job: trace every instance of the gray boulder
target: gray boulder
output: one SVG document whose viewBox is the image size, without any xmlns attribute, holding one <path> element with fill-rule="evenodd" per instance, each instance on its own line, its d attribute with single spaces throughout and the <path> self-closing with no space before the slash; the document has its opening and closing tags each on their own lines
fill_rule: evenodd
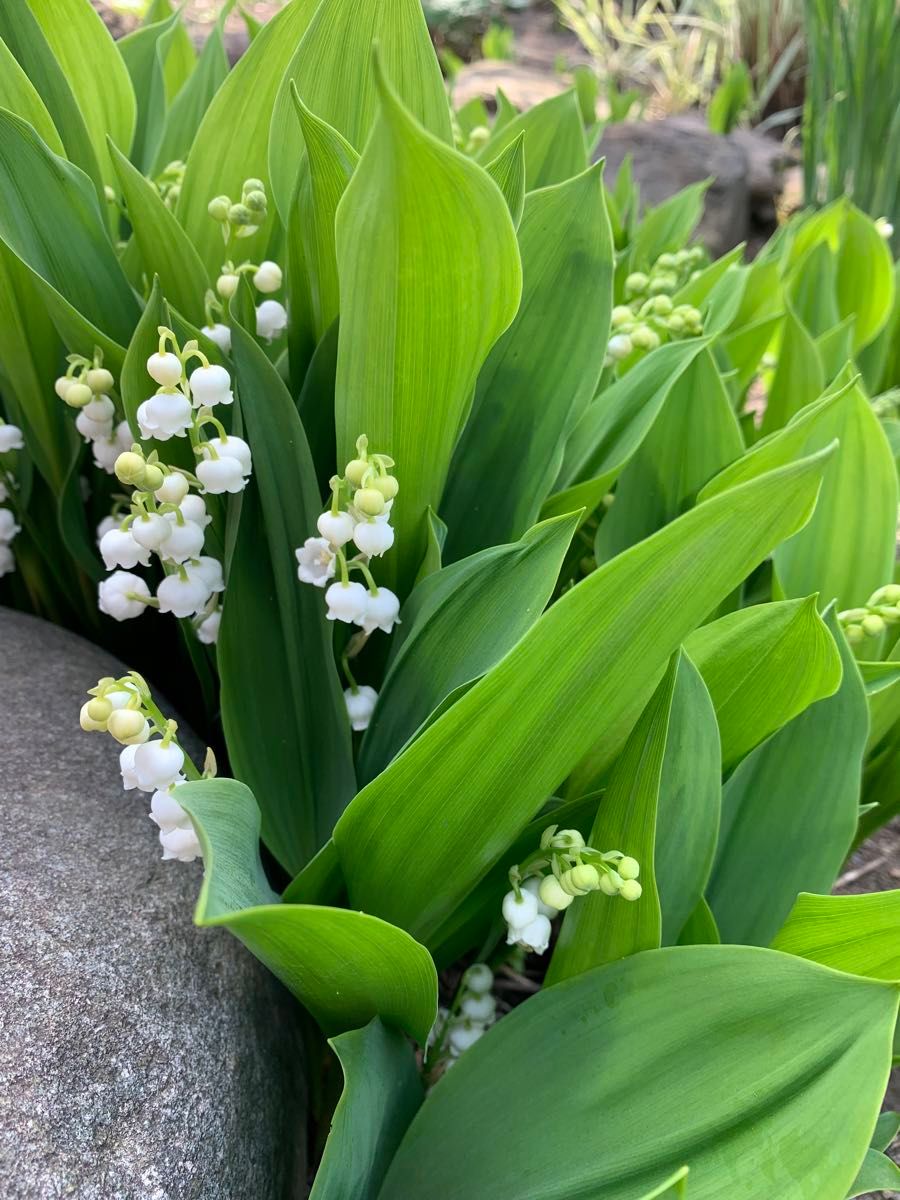
<svg viewBox="0 0 900 1200">
<path fill-rule="evenodd" d="M 199 931 L 190 923 L 203 866 L 162 861 L 146 798 L 122 791 L 113 739 L 79 731 L 78 712 L 86 690 L 101 677 L 125 670 L 97 647 L 34 618 L 0 609 L 0 726 L 3 730 L 0 864 L 0 1194 L 7 1200 L 73 1197 L 82 1200 L 276 1200 L 300 1194 L 305 1177 L 302 1066 L 296 1007 L 281 986 L 224 930 Z"/>
</svg>

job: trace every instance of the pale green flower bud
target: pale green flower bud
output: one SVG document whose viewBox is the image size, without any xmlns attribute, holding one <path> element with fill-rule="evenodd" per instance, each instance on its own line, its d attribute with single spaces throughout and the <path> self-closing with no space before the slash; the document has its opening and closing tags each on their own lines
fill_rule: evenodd
<svg viewBox="0 0 900 1200">
<path fill-rule="evenodd" d="M 245 193 L 244 199 L 244 203 L 249 210 L 254 214 L 265 213 L 267 209 L 267 199 L 265 193 L 258 190 Z"/>
<path fill-rule="evenodd" d="M 625 282 L 625 289 L 626 295 L 636 295 L 645 292 L 648 286 L 648 278 L 646 274 L 642 272 L 634 272 L 627 276 Z"/>
<path fill-rule="evenodd" d="M 241 191 L 245 195 L 250 192 L 259 192 L 266 193 L 265 182 L 257 178 L 253 177 L 245 180 Z"/>
<path fill-rule="evenodd" d="M 618 305 L 613 308 L 611 315 L 611 323 L 613 328 L 619 328 L 634 321 L 634 314 L 631 308 L 625 305 Z"/>
<path fill-rule="evenodd" d="M 618 894 L 617 876 L 607 872 L 600 873 L 599 890 L 604 894 L 611 897 Z"/>
<path fill-rule="evenodd" d="M 584 892 L 598 890 L 600 885 L 599 873 L 593 865 L 587 864 L 581 864 L 574 867 L 568 872 L 572 885 Z"/>
<path fill-rule="evenodd" d="M 657 348 L 660 344 L 660 339 L 656 331 L 647 326 L 642 325 L 635 328 L 630 335 L 633 346 L 639 349 L 646 350 L 651 350 Z"/>
<path fill-rule="evenodd" d="M 636 901 L 642 896 L 642 886 L 636 879 L 624 880 L 619 890 L 619 894 L 621 898 L 627 901 Z"/>
<path fill-rule="evenodd" d="M 559 882 L 553 874 L 542 878 L 539 889 L 539 898 L 542 903 L 550 908 L 560 911 L 566 909 L 573 901 L 574 897 L 563 890 Z"/>
<path fill-rule="evenodd" d="M 82 408 L 92 401 L 95 396 L 88 385 L 84 383 L 77 382 L 72 384 L 67 388 L 63 398 L 65 403 L 69 406 L 75 408 Z"/>
<path fill-rule="evenodd" d="M 93 368 L 87 372 L 86 379 L 86 383 L 93 393 L 107 395 L 114 386 L 114 379 L 110 371 L 104 368 Z"/>
<path fill-rule="evenodd" d="M 360 458 L 356 458 L 347 463 L 345 470 L 345 478 L 355 487 L 359 487 L 366 473 L 370 469 L 370 464 L 366 461 Z"/>
<path fill-rule="evenodd" d="M 100 724 L 105 725 L 113 711 L 113 704 L 108 700 L 101 697 L 95 697 L 86 704 L 88 714 L 92 720 Z"/>
<path fill-rule="evenodd" d="M 160 468 L 153 464 L 148 464 L 145 468 L 140 485 L 144 490 L 154 492 L 162 486 L 165 478 L 164 474 Z"/>
<path fill-rule="evenodd" d="M 640 870 L 640 866 L 637 860 L 629 856 L 625 856 L 617 863 L 617 870 L 622 879 L 627 881 L 635 879 L 639 876 Z"/>
<path fill-rule="evenodd" d="M 231 202 L 229 197 L 225 195 L 220 195 L 211 200 L 208 205 L 207 209 L 209 216 L 215 220 L 223 223 L 229 219 L 229 211 L 231 207 Z"/>
<path fill-rule="evenodd" d="M 246 204 L 238 203 L 230 206 L 227 214 L 227 218 L 232 224 L 241 225 L 247 225 L 251 224 L 254 218 L 250 209 Z"/>
<path fill-rule="evenodd" d="M 657 268 L 661 271 L 670 271 L 678 265 L 675 255 L 668 253 L 664 253 L 658 257 L 654 265 Z"/>
<path fill-rule="evenodd" d="M 97 721 L 91 717 L 89 710 L 91 703 L 86 703 L 81 707 L 80 714 L 80 725 L 82 729 L 87 732 L 104 732 L 106 729 L 106 721 Z"/>
<path fill-rule="evenodd" d="M 670 315 L 673 310 L 673 303 L 671 299 L 668 295 L 657 295 L 649 303 L 654 314 L 658 316 L 663 317 Z"/>
<path fill-rule="evenodd" d="M 237 274 L 229 273 L 224 273 L 217 278 L 216 288 L 220 296 L 224 299 L 229 299 L 233 297 L 238 288 L 240 282 L 240 278 Z"/>
<path fill-rule="evenodd" d="M 124 708 L 113 712 L 109 718 L 107 728 L 110 734 L 122 744 L 138 744 L 146 741 L 149 735 L 149 731 L 146 719 L 139 710 Z"/>
<path fill-rule="evenodd" d="M 864 632 L 861 626 L 857 624 L 851 624 L 845 630 L 845 635 L 850 645 L 857 645 L 863 641 L 865 636 Z"/>
<path fill-rule="evenodd" d="M 672 273 L 668 272 L 664 272 L 651 278 L 648 286 L 648 290 L 652 296 L 662 293 L 670 293 L 675 291 L 678 285 L 677 277 Z"/>
<path fill-rule="evenodd" d="M 114 189 L 109 185 L 104 185 L 104 198 L 107 204 L 115 204 L 117 198 Z"/>
<path fill-rule="evenodd" d="M 353 498 L 353 505 L 368 516 L 379 516 L 385 509 L 385 497 L 380 491 L 373 487 L 366 487 L 358 489 Z"/>
<path fill-rule="evenodd" d="M 563 829 L 556 832 L 552 839 L 551 844 L 555 849 L 571 851 L 573 853 L 578 853 L 585 848 L 585 842 L 583 837 L 579 831 L 575 829 Z"/>
<path fill-rule="evenodd" d="M 130 450 L 119 455 L 115 463 L 115 475 L 123 484 L 137 486 L 142 483 L 146 466 L 145 459 L 140 455 Z"/>
<path fill-rule="evenodd" d="M 673 333 L 680 333 L 684 331 L 685 325 L 684 318 L 677 314 L 673 314 L 666 321 L 667 328 Z"/>
<path fill-rule="evenodd" d="M 882 617 L 874 614 L 868 614 L 861 622 L 862 629 L 865 635 L 870 636 L 880 636 L 885 630 L 886 626 Z"/>
<path fill-rule="evenodd" d="M 398 494 L 399 488 L 399 483 L 395 477 L 387 475 L 376 476 L 370 486 L 380 492 L 386 501 L 392 500 Z"/>
</svg>

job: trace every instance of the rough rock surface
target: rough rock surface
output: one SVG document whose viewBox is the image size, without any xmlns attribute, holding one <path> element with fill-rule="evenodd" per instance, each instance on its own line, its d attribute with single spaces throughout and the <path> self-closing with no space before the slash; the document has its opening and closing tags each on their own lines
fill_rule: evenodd
<svg viewBox="0 0 900 1200">
<path fill-rule="evenodd" d="M 0 883 L 0 1191 L 5 1200 L 238 1200 L 281 1200 L 299 1193 L 305 1174 L 303 1161 L 302 1060 L 293 1001 L 225 930 L 199 931 L 190 923 L 202 867 L 161 861 L 146 797 L 121 790 L 115 744 L 107 736 L 82 734 L 76 721 L 85 690 L 101 676 L 124 671 L 99 648 L 34 618 L 0 609 L 0 726 L 3 730 Z"/>
</svg>

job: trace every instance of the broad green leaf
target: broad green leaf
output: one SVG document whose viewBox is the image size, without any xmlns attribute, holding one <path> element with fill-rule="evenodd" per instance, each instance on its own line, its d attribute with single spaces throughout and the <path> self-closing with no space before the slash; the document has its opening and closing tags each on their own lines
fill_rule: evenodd
<svg viewBox="0 0 900 1200">
<path fill-rule="evenodd" d="M 117 47 L 98 12 L 83 0 L 26 0 L 65 76 L 85 124 L 105 184 L 114 184 L 115 177 L 107 149 L 107 137 L 126 154 L 130 150 L 136 122 L 136 100 L 130 77 Z"/>
<path fill-rule="evenodd" d="M 402 489 L 393 511 L 398 544 L 392 556 L 394 573 L 409 586 L 425 550 L 425 513 L 429 506 L 437 511 L 455 442 L 470 406 L 477 373 L 494 342 L 514 318 L 521 292 L 521 268 L 513 223 L 501 192 L 482 169 L 426 132 L 403 107 L 382 74 L 378 74 L 383 109 L 337 211 L 337 259 L 342 300 L 335 400 L 338 455 L 341 466 L 353 456 L 357 437 L 367 434 L 371 448 L 389 453 L 395 459 Z"/>
<path fill-rule="evenodd" d="M 401 625 L 395 634 L 390 666 L 380 691 L 378 703 L 361 748 L 358 771 L 361 783 L 367 782 L 381 772 L 437 706 L 457 688 L 478 678 L 503 657 L 537 620 L 551 597 L 578 518 L 568 516 L 545 522 L 528 531 L 519 542 L 489 548 L 430 575 L 414 589 L 401 614 Z"/>
<path fill-rule="evenodd" d="M 894 266 L 888 244 L 876 229 L 873 220 L 853 205 L 848 203 L 841 233 L 837 259 L 837 298 L 841 318 L 855 317 L 853 350 L 858 351 L 875 339 L 890 317 L 895 295 Z"/>
<path fill-rule="evenodd" d="M 816 346 L 822 363 L 825 379 L 832 380 L 837 377 L 841 369 L 852 357 L 852 340 L 855 318 L 851 316 L 828 330 L 816 340 Z"/>
<path fill-rule="evenodd" d="M 570 90 L 543 101 L 521 114 L 517 114 L 500 128 L 495 124 L 493 135 L 476 155 L 476 160 L 484 165 L 492 162 L 523 133 L 527 191 L 560 183 L 584 172 L 588 165 L 583 126 L 575 90 Z"/>
<path fill-rule="evenodd" d="M 887 1150 L 900 1130 L 900 1113 L 889 1111 L 884 1111 L 880 1115 L 876 1123 L 875 1131 L 870 1143 L 870 1147 L 879 1150 Z"/>
<path fill-rule="evenodd" d="M 197 325 L 205 325 L 205 296 L 209 283 L 203 264 L 173 213 L 166 206 L 156 188 L 112 145 L 110 152 L 120 184 L 128 215 L 146 272 L 159 277 L 165 297 L 185 318 Z"/>
<path fill-rule="evenodd" d="M 876 1192 L 889 1191 L 896 1194 L 900 1189 L 900 1167 L 885 1154 L 875 1150 L 868 1149 L 858 1173 L 847 1195 L 847 1199 Z"/>
<path fill-rule="evenodd" d="M 121 364 L 122 346 L 127 344 L 139 314 L 138 303 L 125 278 L 103 226 L 103 219 L 91 181 L 76 167 L 51 152 L 27 123 L 7 112 L 0 112 L 0 188 L 5 198 L 0 210 L 0 237 L 31 272 L 51 316 L 68 348 L 90 356 L 96 344 L 104 350 L 109 368 L 116 373 Z"/>
<path fill-rule="evenodd" d="M 689 185 L 657 206 L 647 210 L 642 219 L 631 247 L 630 270 L 645 270 L 663 253 L 674 252 L 683 248 L 700 220 L 703 212 L 704 198 L 712 179 Z"/>
<path fill-rule="evenodd" d="M 328 907 L 283 904 L 269 886 L 259 858 L 260 815 L 251 790 L 234 779 L 215 779 L 183 784 L 178 799 L 191 818 L 203 849 L 204 875 L 194 917 L 199 926 L 225 926 L 286 985 L 330 1035 L 357 1028 L 376 1016 L 425 1042 L 436 1014 L 437 979 L 432 961 L 425 949 L 402 931 L 366 914 Z"/>
<path fill-rule="evenodd" d="M 842 679 L 841 654 L 818 612 L 815 595 L 806 599 L 757 605 L 728 614 L 694 631 L 686 640 L 686 648 L 702 676 L 714 703 L 722 744 L 722 764 L 726 770 L 813 703 L 834 694 Z M 801 672 L 797 670 L 797 662 L 804 664 Z"/>
<path fill-rule="evenodd" d="M 64 155 L 64 148 L 58 132 L 42 98 L 6 44 L 0 39 L 0 109 L 9 110 L 34 127 L 39 137 L 55 154 Z"/>
<path fill-rule="evenodd" d="M 786 921 L 772 941 L 773 948 L 809 959 L 851 974 L 892 981 L 900 980 L 900 890 L 867 894 L 834 896 L 803 893 L 799 895 Z"/>
<path fill-rule="evenodd" d="M 341 134 L 357 151 L 361 153 L 380 109 L 372 46 L 376 43 L 380 64 L 406 110 L 426 129 L 443 143 L 452 144 L 449 107 L 438 61 L 430 39 L 420 0 L 322 0 L 286 71 L 275 99 L 269 138 L 269 169 L 275 201 L 285 223 L 302 174 L 304 142 L 297 124 L 290 90 L 294 84 L 307 107 Z"/>
<path fill-rule="evenodd" d="M 486 872 L 569 772 L 637 704 L 643 708 L 664 666 L 685 636 L 740 582 L 771 548 L 809 518 L 825 461 L 818 457 L 773 473 L 695 509 L 598 570 L 560 598 L 506 657 L 359 794 L 339 821 L 334 834 L 355 905 L 390 915 L 392 921 L 427 935 Z M 415 843 L 418 853 L 411 858 L 405 848 Z"/>
<path fill-rule="evenodd" d="M 865 1151 L 887 1079 L 898 992 L 892 985 L 847 976 L 767 949 L 713 946 L 664 949 L 634 956 L 546 989 L 515 1009 L 466 1052 L 416 1115 L 388 1172 L 379 1200 L 402 1200 L 425 1195 L 434 1200 L 530 1200 L 633 1200 L 667 1181 L 681 1165 L 689 1165 L 690 1200 L 722 1200 L 739 1187 L 741 1200 L 843 1200 Z M 566 1081 L 551 1103 L 535 1103 L 540 1081 Z"/>
<path fill-rule="evenodd" d="M 699 489 L 720 470 L 742 455 L 744 446 L 737 420 L 709 349 L 697 354 L 671 388 L 655 422 L 618 480 L 614 504 L 598 529 L 595 552 L 599 561 L 607 560 L 666 524 L 692 505 Z"/>
<path fill-rule="evenodd" d="M 826 381 L 820 356 L 812 336 L 798 319 L 790 304 L 786 301 L 777 368 L 769 392 L 762 424 L 763 432 L 767 434 L 785 425 L 789 419 L 822 394 Z"/>
<path fill-rule="evenodd" d="M 681 930 L 677 941 L 677 945 L 716 945 L 721 944 L 721 937 L 713 915 L 704 896 L 699 902 Z"/>
<path fill-rule="evenodd" d="M 207 205 L 212 198 L 223 193 L 237 202 L 245 179 L 256 178 L 268 183 L 268 136 L 272 110 L 282 77 L 317 7 L 317 0 L 292 0 L 266 24 L 217 91 L 200 124 L 190 150 L 176 214 L 212 279 L 218 275 L 224 256 L 221 227 L 208 216 Z M 273 204 L 270 197 L 270 217 L 258 233 L 241 241 L 241 255 L 257 262 L 264 256 L 271 229 Z"/>
<path fill-rule="evenodd" d="M 365 1027 L 342 1034 L 331 1042 L 344 1074 L 344 1089 L 335 1111 L 321 1163 L 318 1167 L 309 1200 L 375 1200 L 395 1151 L 424 1098 L 424 1091 L 410 1043 L 397 1030 L 388 1028 L 377 1017 Z"/>
<path fill-rule="evenodd" d="M 152 169 L 153 174 L 159 173 L 169 162 L 186 159 L 206 110 L 227 76 L 229 67 L 223 40 L 220 16 L 205 42 L 195 69 L 186 83 L 172 101 L 166 113 Z"/>
<path fill-rule="evenodd" d="M 817 339 L 841 320 L 836 297 L 836 260 L 827 242 L 822 241 L 815 244 L 801 263 L 797 264 L 790 276 L 787 285 L 791 305 L 790 313 L 813 339 Z"/>
<path fill-rule="evenodd" d="M 523 275 L 522 299 L 516 318 L 491 351 L 479 375 L 472 411 L 456 449 L 440 511 L 448 526 L 447 556 L 452 560 L 521 535 L 535 521 L 560 469 L 566 434 L 592 400 L 603 368 L 612 300 L 613 246 L 603 196 L 601 163 L 568 182 L 529 193 L 518 233 Z"/>
<path fill-rule="evenodd" d="M 617 760 L 587 843 L 599 850 L 620 850 L 640 862 L 643 893 L 636 903 L 609 897 L 598 891 L 579 898 L 566 910 L 545 981 L 545 987 L 627 956 L 660 947 L 662 927 L 660 901 L 655 878 L 654 853 L 657 835 L 657 814 L 664 756 L 680 654 L 676 654 Z"/>
<path fill-rule="evenodd" d="M 746 325 L 741 326 L 728 333 L 721 341 L 721 354 L 725 361 L 722 367 L 723 371 L 734 371 L 738 392 L 742 394 L 756 375 L 759 365 L 783 319 L 782 312 L 764 316 Z"/>
<path fill-rule="evenodd" d="M 314 351 L 297 400 L 297 406 L 315 465 L 320 495 L 327 496 L 329 480 L 333 474 L 336 457 L 335 445 L 334 400 L 338 334 L 338 323 L 334 322 Z"/>
<path fill-rule="evenodd" d="M 829 891 L 852 842 L 857 824 L 862 764 L 868 730 L 868 716 L 864 686 L 831 608 L 825 618 L 839 646 L 843 665 L 842 684 L 835 694 L 812 705 L 742 760 L 723 790 L 722 825 L 717 859 L 707 894 L 724 941 L 766 945 L 778 931 L 800 891 Z"/>
<path fill-rule="evenodd" d="M 317 345 L 339 314 L 339 290 L 335 240 L 335 216 L 339 202 L 359 160 L 359 155 L 341 134 L 313 113 L 304 104 L 293 84 L 292 93 L 307 155 L 307 167 L 300 185 L 296 209 L 296 229 L 302 239 L 306 284 L 310 291 L 309 304 L 313 319 L 313 332 Z"/>
<path fill-rule="evenodd" d="M 355 790 L 349 725 L 332 653 L 332 639 L 321 591 L 297 582 L 294 552 L 314 530 L 321 507 L 312 460 L 295 405 L 272 364 L 250 335 L 235 323 L 232 333 L 235 378 L 242 415 L 254 458 L 254 472 L 244 498 L 224 610 L 218 661 L 222 684 L 222 715 L 233 772 L 251 786 L 263 812 L 263 835 L 267 845 L 287 869 L 294 874 L 328 838 L 335 820 Z"/>
<path fill-rule="evenodd" d="M 689 280 L 673 297 L 673 301 L 676 305 L 687 304 L 699 307 L 709 298 L 714 289 L 733 266 L 741 263 L 746 243 L 741 243 L 699 271 L 695 278 Z"/>
<path fill-rule="evenodd" d="M 129 157 L 140 170 L 149 170 L 154 161 L 165 118 L 166 104 L 165 66 L 175 30 L 184 31 L 178 14 L 171 14 L 166 18 L 138 28 L 121 39 L 117 44 L 131 79 L 137 102 L 137 115 L 134 136 Z"/>
<path fill-rule="evenodd" d="M 495 159 L 485 165 L 485 170 L 497 184 L 506 199 L 514 224 L 518 230 L 524 210 L 525 196 L 525 160 L 524 131 L 519 134 Z"/>
</svg>

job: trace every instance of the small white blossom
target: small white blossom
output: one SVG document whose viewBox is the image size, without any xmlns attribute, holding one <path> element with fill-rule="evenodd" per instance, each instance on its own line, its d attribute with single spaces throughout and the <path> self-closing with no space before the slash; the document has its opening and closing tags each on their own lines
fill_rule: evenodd
<svg viewBox="0 0 900 1200">
<path fill-rule="evenodd" d="M 317 521 L 317 528 L 320 534 L 337 549 L 350 541 L 353 535 L 355 524 L 353 517 L 347 512 L 341 511 L 334 513 L 330 510 L 326 510 L 319 517 Z"/>
<path fill-rule="evenodd" d="M 617 334 L 610 338 L 607 347 L 607 353 L 610 358 L 615 361 L 620 361 L 628 357 L 633 352 L 633 345 L 630 337 L 626 334 Z"/>
<path fill-rule="evenodd" d="M 157 598 L 159 602 L 159 612 L 170 613 L 179 618 L 196 616 L 206 605 L 213 591 L 199 573 L 187 566 L 180 568 L 179 572 L 168 576 L 161 581 L 157 589 Z"/>
<path fill-rule="evenodd" d="M 173 387 L 181 381 L 182 375 L 182 365 L 178 356 L 170 352 L 156 353 L 150 356 L 147 361 L 147 371 L 157 384 L 164 387 Z"/>
<path fill-rule="evenodd" d="M 139 784 L 134 764 L 134 758 L 138 745 L 126 745 L 121 752 L 119 757 L 120 769 L 124 790 L 131 790 L 139 789 Z"/>
<path fill-rule="evenodd" d="M 205 502 L 201 496 L 192 493 L 185 496 L 178 506 L 183 518 L 204 527 L 211 523 L 212 518 L 208 515 Z M 168 518 L 175 519 L 173 514 L 167 514 Z"/>
<path fill-rule="evenodd" d="M 0 453 L 4 453 L 17 450 L 24 449 L 24 439 L 21 429 L 14 425 L 0 421 Z"/>
<path fill-rule="evenodd" d="M 328 620 L 339 620 L 359 624 L 366 616 L 368 597 L 367 589 L 360 583 L 352 581 L 347 583 L 335 582 L 328 587 L 325 597 L 328 608 L 326 615 Z"/>
<path fill-rule="evenodd" d="M 451 1052 L 454 1056 L 459 1056 L 474 1045 L 483 1035 L 486 1031 L 486 1026 L 478 1022 L 465 1020 L 453 1022 L 448 1035 L 448 1041 Z"/>
<path fill-rule="evenodd" d="M 181 391 L 169 393 L 160 391 L 142 403 L 137 410 L 137 419 L 142 438 L 153 438 L 164 441 L 174 436 L 184 436 L 192 423 L 192 409 L 190 401 Z"/>
<path fill-rule="evenodd" d="M 180 524 L 176 521 L 168 522 L 170 533 L 160 547 L 160 557 L 165 561 L 176 563 L 182 563 L 197 556 L 201 552 L 205 538 L 204 531 L 202 527 L 190 521 L 184 521 Z"/>
<path fill-rule="evenodd" d="M 114 436 L 121 452 L 130 450 L 133 443 L 133 439 L 130 427 L 127 420 L 123 420 L 115 427 Z"/>
<path fill-rule="evenodd" d="M 355 690 L 349 688 L 344 691 L 344 697 L 352 728 L 357 731 L 365 730 L 369 724 L 377 702 L 378 694 L 372 687 L 363 684 Z"/>
<path fill-rule="evenodd" d="M 287 313 L 284 307 L 280 302 L 273 300 L 265 300 L 256 308 L 257 335 L 270 343 L 276 338 L 283 334 L 287 326 Z"/>
<path fill-rule="evenodd" d="M 316 538 L 306 538 L 303 546 L 295 551 L 298 564 L 298 577 L 301 582 L 324 588 L 329 580 L 334 577 L 336 557 L 328 540 L 324 537 Z"/>
<path fill-rule="evenodd" d="M 115 407 L 113 402 L 108 396 L 96 395 L 90 402 L 81 409 L 81 415 L 88 417 L 92 421 L 101 425 L 108 425 L 111 434 L 115 412 Z"/>
<path fill-rule="evenodd" d="M 160 830 L 159 841 L 163 848 L 162 860 L 176 860 L 182 862 L 191 862 L 202 855 L 202 850 L 198 839 L 192 827 L 188 829 L 179 827 L 169 831 Z"/>
<path fill-rule="evenodd" d="M 355 526 L 353 533 L 353 540 L 360 551 L 370 557 L 377 557 L 382 555 L 391 548 L 394 542 L 394 529 L 387 521 L 367 520 L 359 523 Z"/>
<path fill-rule="evenodd" d="M 465 996 L 460 1003 L 460 1011 L 462 1015 L 470 1020 L 487 1023 L 493 1021 L 496 1015 L 496 1002 L 493 996 L 489 992 L 481 994 L 470 994 Z"/>
<path fill-rule="evenodd" d="M 219 365 L 213 364 L 205 367 L 201 366 L 195 369 L 190 376 L 190 386 L 194 408 L 213 407 L 219 404 L 230 405 L 234 399 L 231 387 L 231 379 L 227 370 Z"/>
<path fill-rule="evenodd" d="M 203 326 L 200 332 L 227 354 L 231 352 L 231 332 L 229 327 L 220 323 L 216 323 L 211 326 Z"/>
<path fill-rule="evenodd" d="M 231 458 L 236 460 L 240 463 L 244 476 L 250 476 L 252 469 L 252 460 L 250 447 L 244 439 L 230 434 L 224 438 L 219 437 L 202 444 L 200 448 L 205 458 L 212 458 L 214 454 L 220 458 Z"/>
<path fill-rule="evenodd" d="M 219 560 L 212 557 L 200 555 L 190 567 L 191 573 L 202 579 L 207 585 L 212 593 L 221 593 L 225 587 L 222 564 Z"/>
<path fill-rule="evenodd" d="M 214 460 L 206 459 L 197 465 L 196 474 L 202 485 L 205 493 L 210 494 L 237 493 L 243 490 L 246 485 L 246 480 L 240 463 L 236 458 L 225 457 Z"/>
<path fill-rule="evenodd" d="M 466 971 L 464 977 L 465 986 L 471 993 L 484 994 L 491 992 L 494 980 L 493 972 L 487 964 L 481 963 L 473 963 Z"/>
<path fill-rule="evenodd" d="M 7 508 L 0 508 L 0 544 L 7 544 L 12 541 L 19 532 L 21 528 L 16 522 L 13 512 Z"/>
<path fill-rule="evenodd" d="M 178 802 L 173 791 L 163 788 L 154 791 L 151 801 L 150 817 L 159 828 L 167 832 L 177 828 L 185 828 L 190 827 L 190 817 Z"/>
<path fill-rule="evenodd" d="M 112 421 L 95 421 L 82 409 L 78 414 L 75 422 L 76 428 L 86 443 L 108 439 L 112 434 Z"/>
<path fill-rule="evenodd" d="M 184 753 L 176 743 L 164 744 L 162 739 L 155 739 L 144 743 L 137 748 L 133 759 L 134 771 L 140 789 L 148 792 L 168 788 L 180 776 L 184 763 Z"/>
<path fill-rule="evenodd" d="M 538 900 L 530 891 L 522 890 L 518 896 L 515 890 L 510 890 L 504 897 L 502 904 L 502 915 L 508 926 L 510 935 L 508 940 L 511 945 L 517 938 L 512 936 L 513 932 L 526 927 L 539 915 Z"/>
<path fill-rule="evenodd" d="M 178 505 L 185 499 L 189 491 L 189 483 L 185 476 L 177 471 L 172 471 L 165 476 L 162 486 L 154 493 L 157 500 L 161 503 L 166 503 Z"/>
<path fill-rule="evenodd" d="M 119 522 L 114 516 L 110 515 L 101 520 L 96 529 L 96 538 L 98 546 L 104 535 L 111 530 L 119 527 Z"/>
<path fill-rule="evenodd" d="M 528 951 L 541 955 L 548 949 L 551 932 L 551 926 L 549 918 L 543 915 L 538 915 L 528 926 L 516 930 L 516 936 L 512 938 L 512 931 L 508 934 L 507 943 L 514 942 Z"/>
<path fill-rule="evenodd" d="M 153 551 L 158 551 L 163 544 L 169 537 L 172 531 L 172 525 L 160 513 L 146 513 L 135 518 L 131 524 L 130 529 L 133 539 L 142 546 Z"/>
<path fill-rule="evenodd" d="M 253 284 L 258 291 L 265 294 L 270 294 L 276 292 L 281 288 L 283 280 L 282 270 L 278 264 L 272 261 L 267 260 L 262 262 L 253 276 Z"/>
<path fill-rule="evenodd" d="M 221 610 L 217 609 L 202 620 L 197 626 L 196 632 L 199 641 L 204 644 L 211 645 L 217 642 L 220 629 L 221 619 Z"/>
<path fill-rule="evenodd" d="M 149 566 L 150 550 L 135 540 L 130 530 L 123 530 L 114 526 L 100 539 L 99 550 L 108 571 L 118 567 L 129 570 L 139 565 Z"/>
<path fill-rule="evenodd" d="M 874 223 L 875 228 L 879 235 L 886 240 L 890 240 L 894 232 L 894 225 L 883 216 L 876 219 Z"/>
<path fill-rule="evenodd" d="M 98 590 L 98 604 L 101 612 L 118 621 L 135 618 L 141 615 L 145 607 L 144 601 L 151 599 L 148 585 L 141 577 L 124 571 L 117 571 L 99 583 Z"/>
<path fill-rule="evenodd" d="M 370 634 L 377 629 L 390 633 L 399 620 L 399 613 L 400 603 L 398 598 L 391 590 L 382 587 L 377 589 L 376 593 L 367 592 L 366 610 L 362 619 L 356 622 L 361 625 L 365 632 Z"/>
<path fill-rule="evenodd" d="M 92 445 L 93 460 L 96 467 L 108 474 L 114 474 L 115 463 L 121 451 L 118 442 L 113 434 L 108 437 L 93 440 Z"/>
</svg>

